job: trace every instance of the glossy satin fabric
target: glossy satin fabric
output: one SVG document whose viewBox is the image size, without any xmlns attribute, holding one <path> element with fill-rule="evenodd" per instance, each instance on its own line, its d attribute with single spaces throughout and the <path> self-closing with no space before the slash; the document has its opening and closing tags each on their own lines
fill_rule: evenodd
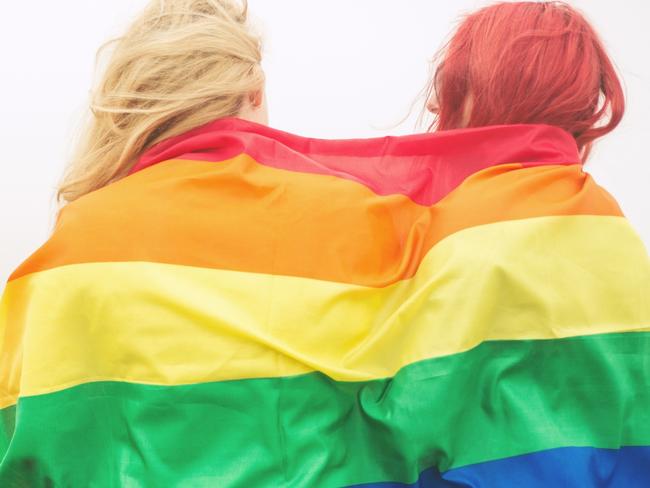
<svg viewBox="0 0 650 488">
<path fill-rule="evenodd" d="M 571 135 L 547 126 L 501 126 L 382 139 L 335 141 L 307 139 L 235 119 L 222 119 L 168 140 L 147 151 L 128 177 L 66 206 L 50 239 L 12 274 L 0 306 L 0 415 L 0 486 L 325 486 L 647 486 L 650 461 L 650 264 L 646 250 L 612 198 L 582 170 Z"/>
</svg>

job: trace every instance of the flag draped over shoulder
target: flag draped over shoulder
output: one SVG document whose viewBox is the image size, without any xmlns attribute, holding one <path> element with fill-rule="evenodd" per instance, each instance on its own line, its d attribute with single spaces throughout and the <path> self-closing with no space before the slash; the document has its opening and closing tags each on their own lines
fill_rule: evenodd
<svg viewBox="0 0 650 488">
<path fill-rule="evenodd" d="M 51 238 L 11 275 L 0 307 L 0 486 L 306 486 L 463 486 L 467 487 L 650 486 L 650 264 L 646 250 L 612 198 L 583 171 L 572 136 L 557 128 L 535 125 L 498 126 L 382 139 L 331 141 L 303 138 L 236 119 L 221 119 L 161 143 L 145 153 L 129 176 L 64 207 Z"/>
</svg>

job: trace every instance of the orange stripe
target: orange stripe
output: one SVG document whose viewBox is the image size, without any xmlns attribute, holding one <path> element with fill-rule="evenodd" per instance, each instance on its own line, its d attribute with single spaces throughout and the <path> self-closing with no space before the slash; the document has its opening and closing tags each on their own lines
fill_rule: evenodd
<svg viewBox="0 0 650 488">
<path fill-rule="evenodd" d="M 13 273 L 11 280 L 33 272 L 73 263 L 116 261 L 146 261 L 306 277 L 371 286 L 383 286 L 413 276 L 423 257 L 436 242 L 461 229 L 499 221 L 541 216 L 568 215 L 621 215 L 618 204 L 577 165 L 523 168 L 520 164 L 499 165 L 476 173 L 438 203 L 430 207 L 419 205 L 402 195 L 379 196 L 361 184 L 330 176 L 291 172 L 260 165 L 248 156 L 242 155 L 222 163 L 175 160 L 161 163 L 84 197 L 63 210 L 51 239 Z"/>
</svg>

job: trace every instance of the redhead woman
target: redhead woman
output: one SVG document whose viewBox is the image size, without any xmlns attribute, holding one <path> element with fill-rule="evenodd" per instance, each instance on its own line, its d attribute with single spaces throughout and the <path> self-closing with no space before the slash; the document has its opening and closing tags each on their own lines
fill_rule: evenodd
<svg viewBox="0 0 650 488">
<path fill-rule="evenodd" d="M 504 124 L 546 124 L 562 128 L 574 137 L 583 161 L 587 159 L 593 141 L 614 129 L 622 119 L 625 103 L 621 84 L 596 32 L 580 13 L 563 2 L 512 2 L 493 5 L 468 16 L 448 43 L 436 56 L 437 66 L 428 91 L 427 109 L 436 116 L 431 129 L 443 130 Z"/>
<path fill-rule="evenodd" d="M 51 238 L 10 275 L 0 309 L 0 486 L 483 487 L 650 486 L 650 370 L 650 261 L 643 245 L 613 199 L 582 169 L 592 142 L 615 127 L 624 111 L 620 84 L 596 35 L 580 14 L 562 3 L 501 3 L 468 16 L 441 55 L 428 102 L 438 129 L 426 134 L 363 140 L 318 140 L 267 128 L 258 42 L 245 27 L 245 10 L 224 0 L 155 0 L 119 42 L 93 100 L 91 126 L 59 192 L 64 203 Z"/>
</svg>

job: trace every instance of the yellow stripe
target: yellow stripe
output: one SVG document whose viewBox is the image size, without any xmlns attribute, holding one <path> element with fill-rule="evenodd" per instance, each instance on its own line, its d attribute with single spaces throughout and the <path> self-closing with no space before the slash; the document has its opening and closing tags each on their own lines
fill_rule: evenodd
<svg viewBox="0 0 650 488">
<path fill-rule="evenodd" d="M 381 289 L 311 279 L 140 262 L 75 264 L 31 274 L 8 284 L 3 307 L 8 326 L 0 367 L 4 393 L 0 405 L 12 404 L 18 396 L 46 393 L 89 381 L 112 380 L 169 385 L 242 378 L 284 376 L 318 370 L 338 380 L 363 380 L 391 376 L 403 366 L 419 360 L 468 350 L 485 340 L 514 339 L 540 339 L 644 329 L 650 326 L 650 265 L 643 245 L 623 217 L 561 216 L 503 222 L 465 229 L 443 240 L 428 253 L 414 277 Z M 12 344 L 22 342 L 24 351 Z"/>
</svg>

